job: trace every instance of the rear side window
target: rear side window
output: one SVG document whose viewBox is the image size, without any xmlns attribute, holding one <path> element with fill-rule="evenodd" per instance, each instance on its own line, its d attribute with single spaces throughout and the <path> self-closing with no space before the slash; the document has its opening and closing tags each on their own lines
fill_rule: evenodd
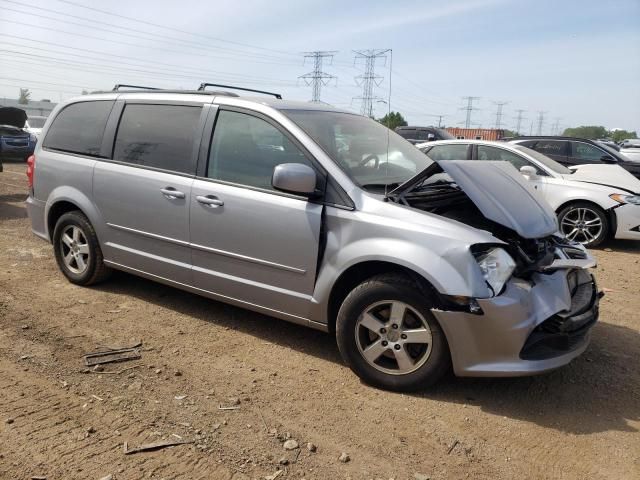
<svg viewBox="0 0 640 480">
<path fill-rule="evenodd" d="M 539 152 L 543 154 L 548 156 L 552 155 L 559 156 L 567 156 L 567 143 L 569 143 L 565 141 L 543 140 L 539 140 L 535 145 L 534 149 Z M 525 146 L 532 148 L 528 145 L 522 143 Z"/>
<path fill-rule="evenodd" d="M 42 147 L 49 149 L 92 156 L 99 156 L 105 127 L 114 102 L 110 101 L 92 101 L 71 104 L 63 109 L 56 117 L 49 128 L 45 139 Z"/>
<path fill-rule="evenodd" d="M 195 175 L 196 165 L 196 158 L 192 155 L 195 137 L 201 113 L 201 107 L 196 106 L 136 104 L 126 104 L 119 124 L 114 147 L 113 159 L 122 162 Z"/>
<path fill-rule="evenodd" d="M 572 151 L 571 156 L 575 158 L 580 159 L 595 161 L 599 161 L 602 157 L 606 155 L 605 152 L 589 144 L 584 143 L 580 142 L 571 142 L 571 149 Z"/>
<path fill-rule="evenodd" d="M 435 146 L 428 151 L 427 154 L 430 158 L 437 161 L 446 160 L 466 160 L 467 156 L 468 144 L 454 144 L 452 145 L 441 145 Z"/>
</svg>

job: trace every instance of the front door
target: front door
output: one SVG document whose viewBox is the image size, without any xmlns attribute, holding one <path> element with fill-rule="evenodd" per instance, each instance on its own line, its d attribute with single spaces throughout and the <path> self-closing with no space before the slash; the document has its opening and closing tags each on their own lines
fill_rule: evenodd
<svg viewBox="0 0 640 480">
<path fill-rule="evenodd" d="M 301 197 L 283 193 L 272 189 L 271 180 L 275 166 L 284 163 L 303 163 L 314 167 L 314 163 L 293 141 L 283 128 L 266 118 L 249 112 L 222 110 L 218 113 L 203 175 L 194 181 L 190 203 L 190 224 L 194 285 L 200 289 L 268 311 L 284 312 L 293 317 L 307 318 L 314 285 L 319 250 L 321 219 L 323 206 Z"/>
<path fill-rule="evenodd" d="M 95 202 L 106 224 L 106 234 L 104 238 L 105 258 L 123 266 L 185 284 L 191 282 L 191 253 L 189 245 L 189 203 L 197 156 L 194 145 L 201 120 L 202 107 L 194 105 L 142 104 L 128 103 L 124 106 L 116 135 L 112 161 L 100 161 L 95 164 L 93 185 Z"/>
</svg>

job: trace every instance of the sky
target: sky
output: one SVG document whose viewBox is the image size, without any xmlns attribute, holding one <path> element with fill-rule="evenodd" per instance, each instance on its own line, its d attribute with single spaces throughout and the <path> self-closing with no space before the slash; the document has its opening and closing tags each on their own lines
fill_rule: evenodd
<svg viewBox="0 0 640 480">
<path fill-rule="evenodd" d="M 579 125 L 596 125 L 640 131 L 640 0 L 509 0 L 405 0 L 401 2 L 370 0 L 335 1 L 275 0 L 214 1 L 88 0 L 0 0 L 0 97 L 17 98 L 19 87 L 30 88 L 33 100 L 46 99 L 57 102 L 87 91 L 110 89 L 118 82 L 169 88 L 195 88 L 204 81 L 279 92 L 287 99 L 310 101 L 313 90 L 301 76 L 313 70 L 313 63 L 304 52 L 335 51 L 335 56 L 324 58 L 322 71 L 335 77 L 322 86 L 321 101 L 360 113 L 364 62 L 355 52 L 367 50 L 388 51 L 375 60 L 375 117 L 383 116 L 388 109 L 401 112 L 411 125 L 438 125 L 439 115 L 446 126 L 464 126 L 466 116 L 464 96 L 476 96 L 471 114 L 472 127 L 493 128 L 496 124 L 497 103 L 505 102 L 500 127 L 515 129 L 517 110 L 522 110 L 521 132 L 536 133 L 542 115 L 542 133 L 548 134 Z"/>
</svg>

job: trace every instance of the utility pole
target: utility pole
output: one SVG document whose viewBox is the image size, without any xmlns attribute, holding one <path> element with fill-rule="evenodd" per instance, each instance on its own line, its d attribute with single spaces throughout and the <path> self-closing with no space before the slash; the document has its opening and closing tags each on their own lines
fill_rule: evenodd
<svg viewBox="0 0 640 480">
<path fill-rule="evenodd" d="M 323 85 L 327 85 L 329 81 L 336 79 L 337 77 L 326 73 L 322 70 L 323 64 L 323 60 L 327 58 L 332 60 L 337 51 L 314 51 L 312 52 L 304 52 L 305 62 L 307 58 L 313 59 L 314 66 L 313 71 L 298 77 L 304 80 L 306 84 L 312 86 L 312 102 L 321 102 L 321 89 Z"/>
<path fill-rule="evenodd" d="M 515 130 L 518 135 L 522 134 L 521 133 L 521 128 L 522 120 L 527 120 L 525 119 L 527 118 L 523 117 L 523 113 L 527 110 L 521 109 L 517 109 L 516 111 L 518 114 L 516 118 L 516 128 Z"/>
<path fill-rule="evenodd" d="M 356 84 L 362 87 L 363 91 L 362 95 L 358 97 L 354 97 L 354 100 L 359 100 L 362 102 L 361 107 L 361 114 L 369 117 L 373 117 L 373 109 L 374 103 L 381 98 L 374 96 L 374 87 L 381 84 L 383 77 L 375 74 L 376 59 L 384 59 L 386 65 L 386 55 L 389 49 L 384 50 L 367 49 L 369 50 L 362 50 L 354 51 L 355 55 L 354 64 L 359 61 L 364 61 L 365 66 L 365 70 L 363 74 L 355 77 Z"/>
<path fill-rule="evenodd" d="M 442 126 L 442 120 L 444 117 L 444 115 L 434 115 L 437 116 L 439 120 L 438 121 L 438 127 L 441 128 Z"/>
<path fill-rule="evenodd" d="M 461 110 L 466 110 L 466 114 L 465 127 L 466 129 L 470 128 L 471 124 L 471 115 L 472 111 L 477 110 L 479 109 L 473 108 L 473 102 L 480 99 L 480 97 L 469 96 L 463 97 L 462 98 L 467 101 L 467 107 L 462 107 Z"/>
<path fill-rule="evenodd" d="M 538 111 L 537 124 L 537 135 L 542 135 L 542 130 L 544 122 L 544 117 L 547 112 L 545 111 Z"/>
<path fill-rule="evenodd" d="M 497 107 L 495 129 L 498 130 L 501 128 L 502 124 L 502 114 L 504 105 L 506 105 L 510 102 L 502 101 L 496 101 L 498 102 L 493 102 Z"/>
</svg>

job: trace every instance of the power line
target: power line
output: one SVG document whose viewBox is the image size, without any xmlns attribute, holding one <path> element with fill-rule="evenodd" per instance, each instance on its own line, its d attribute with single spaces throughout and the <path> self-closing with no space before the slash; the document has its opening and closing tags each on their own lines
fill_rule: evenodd
<svg viewBox="0 0 640 480">
<path fill-rule="evenodd" d="M 499 130 L 501 128 L 502 124 L 503 107 L 509 103 L 510 102 L 504 101 L 495 101 L 497 102 L 493 102 L 497 107 L 496 116 L 495 129 Z"/>
<path fill-rule="evenodd" d="M 471 120 L 471 113 L 475 110 L 479 110 L 473 107 L 473 102 L 480 99 L 481 97 L 470 96 L 466 96 L 461 98 L 467 101 L 466 107 L 459 108 L 462 110 L 466 110 L 466 119 L 464 123 L 466 128 L 469 129 L 472 123 Z"/>
<path fill-rule="evenodd" d="M 521 133 L 521 125 L 523 120 L 526 120 L 526 117 L 523 117 L 523 113 L 527 111 L 523 109 L 517 109 L 516 111 L 518 114 L 516 118 L 516 126 L 515 131 L 519 136 Z"/>
<path fill-rule="evenodd" d="M 373 117 L 373 106 L 374 102 L 383 99 L 374 95 L 374 87 L 381 84 L 383 77 L 375 74 L 376 59 L 384 58 L 386 62 L 386 54 L 389 50 L 373 49 L 355 51 L 354 65 L 359 60 L 364 60 L 365 66 L 364 74 L 355 77 L 356 84 L 362 87 L 363 91 L 362 95 L 358 97 L 354 97 L 354 100 L 361 100 L 361 114 L 369 117 Z"/>
<path fill-rule="evenodd" d="M 323 65 L 323 61 L 325 58 L 332 59 L 337 52 L 335 51 L 314 51 L 305 53 L 305 59 L 309 58 L 313 59 L 314 66 L 313 71 L 298 77 L 304 80 L 306 84 L 312 86 L 312 102 L 321 102 L 321 89 L 323 85 L 327 85 L 329 81 L 337 79 L 337 77 L 324 72 L 322 69 Z"/>
<path fill-rule="evenodd" d="M 547 112 L 545 111 L 538 111 L 537 122 L 537 135 L 542 135 L 542 130 L 544 122 L 544 117 Z"/>
</svg>

